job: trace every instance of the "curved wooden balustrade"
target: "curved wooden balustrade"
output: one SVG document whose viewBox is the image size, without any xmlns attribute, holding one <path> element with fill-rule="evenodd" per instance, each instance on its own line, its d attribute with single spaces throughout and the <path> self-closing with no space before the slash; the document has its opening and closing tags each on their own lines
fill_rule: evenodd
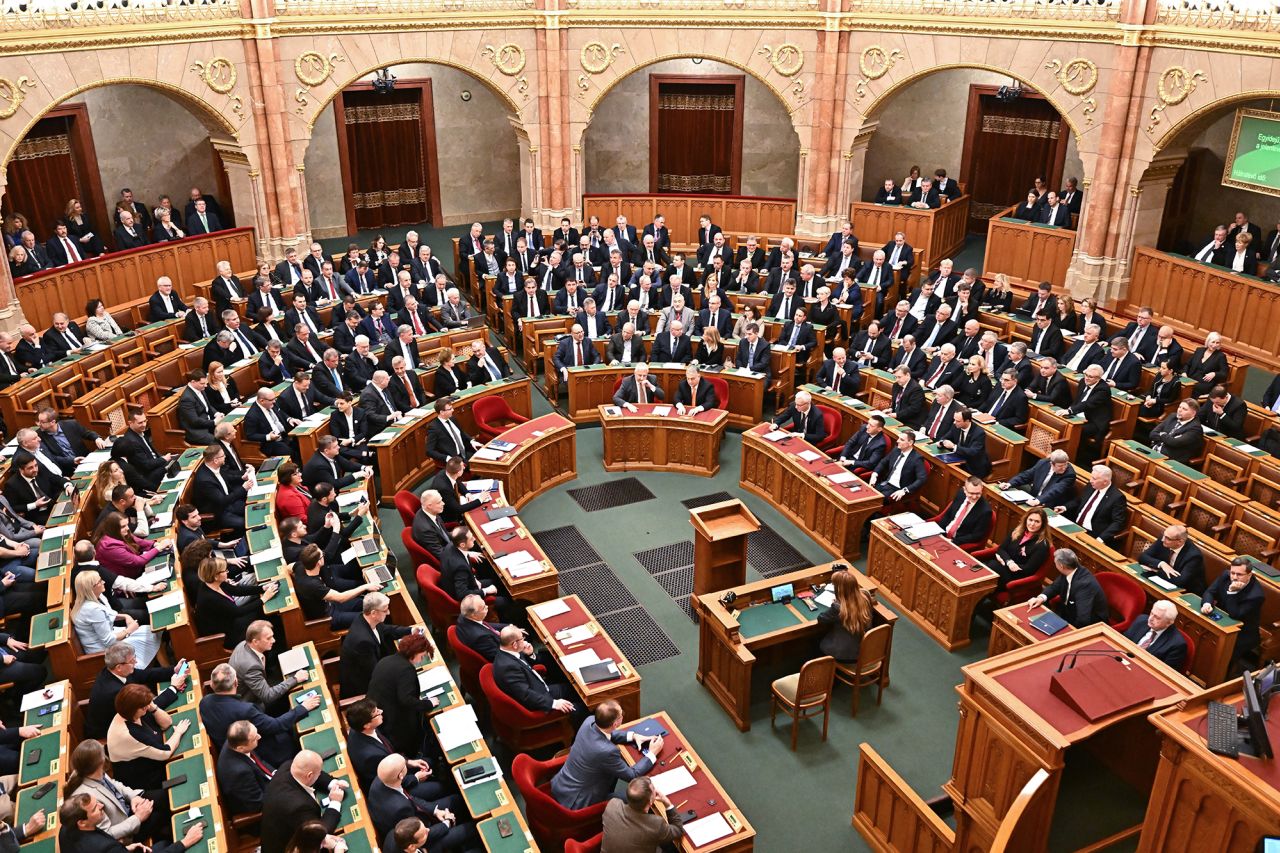
<svg viewBox="0 0 1280 853">
<path fill-rule="evenodd" d="M 796 199 L 748 196 L 660 194 L 583 195 L 584 222 L 594 215 L 599 217 L 602 227 L 612 228 L 618 215 L 624 215 L 639 235 L 658 213 L 662 214 L 673 237 L 673 247 L 696 246 L 700 215 L 710 215 L 713 223 L 721 227 L 728 238 L 730 231 L 784 237 L 794 232 L 796 221 Z"/>
<path fill-rule="evenodd" d="M 967 193 L 933 210 L 922 210 L 905 206 L 876 204 L 871 202 L 856 202 L 851 205 L 850 218 L 854 232 L 862 243 L 878 248 L 891 241 L 898 230 L 904 232 L 907 243 L 915 249 L 914 271 L 924 271 L 936 266 L 938 262 L 959 252 L 965 243 L 969 213 L 970 197 Z"/>
</svg>

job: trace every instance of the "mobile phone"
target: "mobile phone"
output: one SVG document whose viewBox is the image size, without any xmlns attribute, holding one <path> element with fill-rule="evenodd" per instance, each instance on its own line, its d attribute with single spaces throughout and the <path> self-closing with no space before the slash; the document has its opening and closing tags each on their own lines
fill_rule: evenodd
<svg viewBox="0 0 1280 853">
<path fill-rule="evenodd" d="M 322 761 L 326 761 L 335 756 L 340 752 L 336 747 L 323 751 L 320 755 Z"/>
<path fill-rule="evenodd" d="M 50 780 L 35 788 L 32 792 L 32 799 L 39 800 L 48 794 L 56 786 L 56 782 L 54 780 Z"/>
<path fill-rule="evenodd" d="M 515 538 L 517 534 L 514 532 L 510 532 L 500 537 L 501 541 L 509 541 Z"/>
<path fill-rule="evenodd" d="M 39 709 L 37 716 L 40 717 L 46 716 L 60 710 L 61 706 L 61 702 L 47 705 Z"/>
<path fill-rule="evenodd" d="M 500 838 L 507 838 L 511 836 L 513 832 L 508 818 L 501 818 L 496 822 Z"/>
<path fill-rule="evenodd" d="M 174 673 L 174 678 L 179 678 L 186 675 L 189 669 L 189 663 L 184 659 L 179 662 L 179 663 Z"/>
<path fill-rule="evenodd" d="M 27 766 L 35 765 L 39 762 L 42 755 L 42 748 L 34 748 L 29 753 L 26 762 Z"/>
<path fill-rule="evenodd" d="M 164 781 L 161 785 L 161 790 L 169 790 L 183 784 L 187 781 L 187 775 L 180 775 Z"/>
<path fill-rule="evenodd" d="M 60 619 L 58 616 L 54 616 L 48 620 L 48 626 L 51 630 L 60 627 Z"/>
<path fill-rule="evenodd" d="M 299 704 L 301 704 L 314 696 L 317 697 L 320 695 L 318 690 L 312 689 L 296 697 L 295 701 Z"/>
</svg>

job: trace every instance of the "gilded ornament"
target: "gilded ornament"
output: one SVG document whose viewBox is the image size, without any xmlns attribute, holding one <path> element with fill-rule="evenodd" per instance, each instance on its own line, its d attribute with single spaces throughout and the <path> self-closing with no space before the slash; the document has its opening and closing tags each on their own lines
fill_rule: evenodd
<svg viewBox="0 0 1280 853">
<path fill-rule="evenodd" d="M 615 43 L 607 47 L 602 42 L 593 41 L 584 45 L 580 54 L 580 63 L 583 69 L 590 74 L 599 74 L 606 70 L 612 65 L 618 54 L 626 50 L 619 44 Z"/>
<path fill-rule="evenodd" d="M 577 79 L 577 84 L 581 92 L 585 92 L 591 87 L 588 78 L 584 75 L 579 75 Z"/>
<path fill-rule="evenodd" d="M 237 72 L 235 66 L 230 60 L 223 57 L 215 57 L 207 63 L 197 61 L 192 64 L 191 69 L 197 73 L 210 89 L 219 94 L 227 94 L 234 88 L 237 80 Z"/>
<path fill-rule="evenodd" d="M 1073 95 L 1084 95 L 1093 89 L 1098 82 L 1099 76 L 1096 64 L 1090 60 L 1077 57 L 1063 65 L 1059 59 L 1053 59 L 1043 67 L 1053 71 L 1064 90 Z"/>
<path fill-rule="evenodd" d="M 327 57 L 316 51 L 306 51 L 295 60 L 294 66 L 297 79 L 306 86 L 313 87 L 325 82 L 334 72 L 336 63 L 346 61 L 341 55 L 331 54 Z"/>
<path fill-rule="evenodd" d="M 508 76 L 516 76 L 525 67 L 526 61 L 524 50 L 518 45 L 514 43 L 507 43 L 495 48 L 491 45 L 485 45 L 481 51 L 481 55 L 489 58 L 497 69 L 502 73 Z"/>
<path fill-rule="evenodd" d="M 859 61 L 859 68 L 867 81 L 873 81 L 879 79 L 889 72 L 899 59 L 903 57 L 902 52 L 896 48 L 887 53 L 883 48 L 877 45 L 872 45 L 862 51 Z"/>
<path fill-rule="evenodd" d="M 801 70 L 804 62 L 804 53 L 799 47 L 790 43 L 784 43 L 775 48 L 765 45 L 758 49 L 757 53 L 767 57 L 770 64 L 778 73 L 788 77 L 793 76 Z"/>
<path fill-rule="evenodd" d="M 4 103 L 0 108 L 0 119 L 7 119 L 15 115 L 25 99 L 27 90 L 35 87 L 35 83 L 25 76 L 20 76 L 16 83 L 6 78 L 0 78 L 0 103 Z"/>
<path fill-rule="evenodd" d="M 1192 72 L 1181 66 L 1171 66 L 1164 71 L 1157 82 L 1157 94 L 1161 103 L 1153 107 L 1150 114 L 1151 119 L 1145 131 L 1150 134 L 1161 121 L 1161 113 L 1170 106 L 1175 106 L 1185 101 L 1196 88 L 1199 83 L 1207 81 L 1207 77 L 1202 70 L 1198 69 Z"/>
<path fill-rule="evenodd" d="M 242 98 L 237 95 L 231 98 L 230 104 L 232 111 L 238 115 L 243 121 L 244 117 L 244 108 Z"/>
<path fill-rule="evenodd" d="M 298 88 L 295 93 L 294 101 L 299 105 L 295 111 L 297 115 L 301 116 L 305 115 L 305 110 L 309 103 L 307 96 L 309 91 L 307 88 Z"/>
</svg>

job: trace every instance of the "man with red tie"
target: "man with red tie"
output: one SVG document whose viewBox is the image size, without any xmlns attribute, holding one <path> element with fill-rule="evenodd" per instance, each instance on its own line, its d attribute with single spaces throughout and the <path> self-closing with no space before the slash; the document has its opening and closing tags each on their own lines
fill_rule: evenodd
<svg viewBox="0 0 1280 853">
<path fill-rule="evenodd" d="M 54 266 L 61 266 L 81 261 L 84 257 L 69 236 L 67 226 L 64 222 L 59 222 L 55 227 L 55 235 L 48 240 L 46 244 L 47 255 Z"/>
<path fill-rule="evenodd" d="M 377 775 L 378 764 L 389 755 L 395 753 L 394 747 L 380 730 L 383 719 L 383 712 L 373 700 L 366 697 L 357 700 L 346 709 L 345 716 L 349 728 L 346 733 L 347 751 L 359 785 L 366 794 Z M 444 793 L 445 787 L 433 778 L 434 769 L 426 760 L 411 758 L 406 761 L 410 772 L 404 780 L 404 787 L 416 796 L 433 800 Z"/>
<path fill-rule="evenodd" d="M 961 489 L 941 517 L 938 523 L 942 526 L 947 537 L 958 546 L 984 543 L 991 528 L 993 518 L 990 506 L 983 496 L 984 483 L 978 476 L 969 476 Z"/>
<path fill-rule="evenodd" d="M 572 326 L 570 336 L 561 339 L 553 359 L 554 366 L 560 372 L 562 381 L 567 382 L 567 368 L 594 364 L 600 359 L 593 343 L 585 340 L 585 333 L 582 326 L 576 323 Z"/>
</svg>

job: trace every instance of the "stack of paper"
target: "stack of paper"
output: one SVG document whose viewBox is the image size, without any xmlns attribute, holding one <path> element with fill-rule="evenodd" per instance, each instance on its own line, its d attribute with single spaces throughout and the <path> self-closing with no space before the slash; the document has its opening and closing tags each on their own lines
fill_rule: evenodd
<svg viewBox="0 0 1280 853">
<path fill-rule="evenodd" d="M 945 530 L 938 524 L 931 521 L 927 521 L 920 524 L 914 525 L 906 530 L 907 535 L 913 540 L 917 541 L 928 537 L 942 534 Z"/>
<path fill-rule="evenodd" d="M 504 455 L 502 451 L 485 447 L 478 450 L 473 454 L 473 458 L 488 461 L 497 461 Z"/>
<path fill-rule="evenodd" d="M 680 791 L 694 786 L 696 781 L 688 769 L 684 766 L 677 766 L 676 768 L 650 777 L 654 787 L 658 792 L 668 797 Z"/>
<path fill-rule="evenodd" d="M 1051 527 L 1057 529 L 1074 525 L 1075 523 L 1073 520 L 1066 516 L 1054 513 L 1050 515 L 1048 520 Z"/>
<path fill-rule="evenodd" d="M 716 812 L 703 818 L 684 824 L 683 828 L 690 843 L 695 847 L 701 847 L 733 833 L 733 829 L 724 818 L 722 812 Z"/>
<path fill-rule="evenodd" d="M 888 520 L 892 523 L 901 528 L 908 528 L 923 523 L 925 520 L 915 513 L 911 512 L 904 512 L 889 517 Z"/>
<path fill-rule="evenodd" d="M 20 712 L 24 713 L 32 709 L 41 707 L 65 699 L 65 682 L 57 682 L 26 694 L 21 699 Z"/>
<path fill-rule="evenodd" d="M 562 630 L 555 635 L 556 639 L 564 646 L 570 646 L 590 639 L 595 636 L 589 624 L 585 624 Z"/>
<path fill-rule="evenodd" d="M 167 581 L 172 575 L 172 569 L 167 566 L 143 573 L 136 579 L 139 584 L 150 586 Z"/>
<path fill-rule="evenodd" d="M 599 662 L 601 660 L 596 652 L 590 648 L 582 651 L 567 655 L 561 658 L 561 664 L 568 670 L 572 672 L 578 672 L 583 668 Z"/>
<path fill-rule="evenodd" d="M 522 550 L 499 557 L 495 561 L 497 566 L 508 573 L 514 578 L 524 577 L 542 572 L 544 568 L 541 562 L 526 550 Z"/>
<path fill-rule="evenodd" d="M 261 550 L 250 555 L 250 563 L 254 566 L 270 562 L 276 559 L 282 558 L 282 550 L 278 545 L 273 547 Z"/>
<path fill-rule="evenodd" d="M 842 471 L 829 475 L 828 479 L 835 484 L 844 484 L 856 480 L 855 475 L 850 472 Z"/>
<path fill-rule="evenodd" d="M 329 420 L 329 414 L 324 411 L 320 411 L 309 416 L 301 421 L 301 425 L 307 427 L 318 427 L 326 424 Z"/>
<path fill-rule="evenodd" d="M 441 688 L 451 682 L 451 677 L 447 666 L 442 665 L 429 668 L 418 673 L 418 681 L 420 693 L 425 694 L 430 694 L 442 692 L 442 690 L 434 690 L 434 688 Z"/>
<path fill-rule="evenodd" d="M 417 418 L 424 417 L 430 414 L 430 410 L 418 407 L 420 408 L 414 408 L 409 410 L 405 413 L 406 417 L 413 418 Z"/>
<path fill-rule="evenodd" d="M 345 507 L 360 503 L 362 499 L 367 499 L 367 491 L 364 489 L 353 489 L 355 490 L 345 491 L 339 494 L 335 501 L 338 507 Z"/>
<path fill-rule="evenodd" d="M 478 480 L 464 481 L 464 489 L 469 493 L 492 492 L 496 491 L 499 485 L 497 479 L 482 479 Z"/>
<path fill-rule="evenodd" d="M 441 748 L 447 753 L 461 746 L 484 739 L 478 727 L 476 713 L 471 705 L 463 705 L 435 716 Z"/>
<path fill-rule="evenodd" d="M 560 599 L 556 599 L 529 608 L 539 619 L 545 620 L 561 614 L 569 612 L 570 609 L 567 603 Z"/>
<path fill-rule="evenodd" d="M 1002 492 L 1003 496 L 1009 500 L 1016 503 L 1022 503 L 1031 500 L 1033 496 L 1027 492 L 1017 489 L 1009 489 Z"/>
<path fill-rule="evenodd" d="M 180 590 L 175 591 L 149 600 L 146 605 L 148 613 L 153 615 L 175 607 L 180 607 L 184 602 L 184 593 Z"/>
<path fill-rule="evenodd" d="M 798 453 L 797 456 L 801 459 L 807 462 L 813 462 L 818 460 L 824 458 L 822 454 L 812 450 L 805 450 Z"/>
<path fill-rule="evenodd" d="M 491 535 L 495 533 L 511 529 L 515 526 L 511 517 L 504 517 L 489 522 L 483 523 L 480 528 L 485 535 Z"/>
<path fill-rule="evenodd" d="M 673 408 L 669 406 L 655 406 L 652 412 L 655 415 L 664 417 L 670 414 Z"/>
<path fill-rule="evenodd" d="M 309 665 L 307 654 L 303 648 L 297 647 L 288 650 L 280 654 L 278 660 L 280 671 L 286 675 L 290 675 L 308 669 Z"/>
<path fill-rule="evenodd" d="M 772 442 L 776 442 L 788 437 L 792 434 L 790 432 L 775 429 L 763 435 L 764 439 Z"/>
</svg>

